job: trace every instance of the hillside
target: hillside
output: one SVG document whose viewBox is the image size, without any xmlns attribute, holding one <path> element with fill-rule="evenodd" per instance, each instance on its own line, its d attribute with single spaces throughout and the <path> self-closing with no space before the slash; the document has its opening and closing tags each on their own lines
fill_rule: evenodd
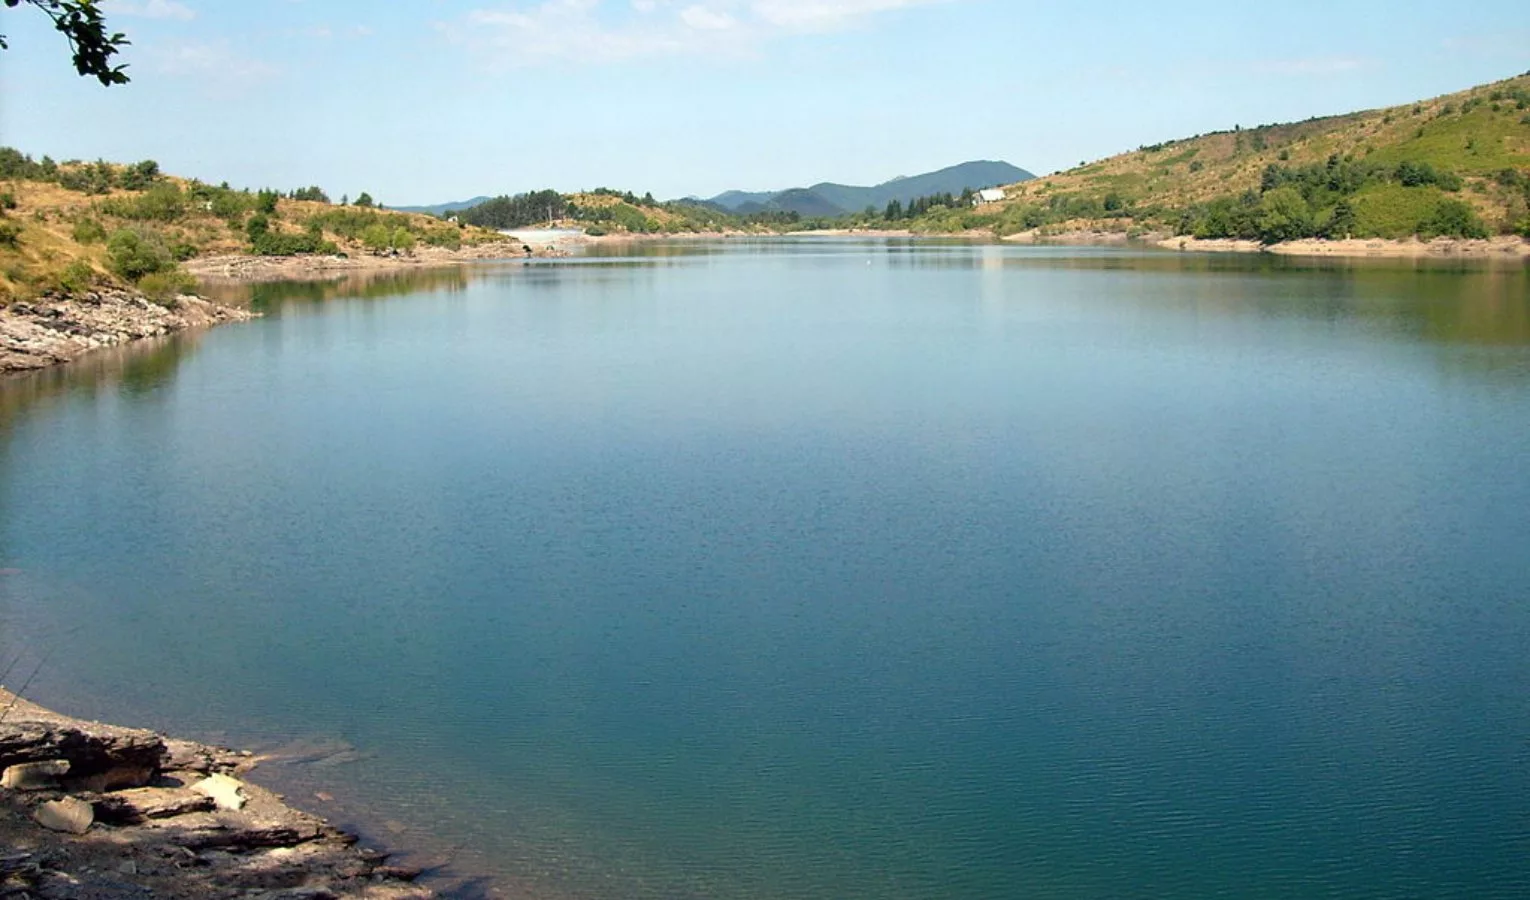
<svg viewBox="0 0 1530 900">
<path fill-rule="evenodd" d="M 1197 237 L 1257 239 L 1269 243 L 1311 237 L 1401 238 L 1412 236 L 1484 237 L 1493 234 L 1530 234 L 1530 78 L 1530 74 L 1411 104 L 1301 122 L 1232 130 L 1164 142 L 1009 187 L 1007 200 L 977 209 L 933 209 L 913 225 L 928 232 L 990 229 L 1002 236 L 1028 231 L 1156 229 Z"/>
<path fill-rule="evenodd" d="M 965 191 L 1024 181 L 1034 177 L 1031 173 L 1005 162 L 973 161 L 914 176 L 894 179 L 875 186 L 866 187 L 824 182 L 808 187 L 772 192 L 728 191 L 704 202 L 740 215 L 771 211 L 795 213 L 805 217 L 831 217 L 862 212 L 868 208 L 882 209 L 893 202 L 906 205 L 918 198 L 942 194 L 959 195 Z"/>
<path fill-rule="evenodd" d="M 295 197 L 323 196 L 315 187 L 283 196 L 273 191 L 238 190 L 165 175 L 152 160 L 130 165 L 35 160 L 11 148 L 0 148 L 0 303 L 56 290 L 73 294 L 98 285 L 134 286 L 151 297 L 168 298 L 190 289 L 192 280 L 180 264 L 197 257 L 218 254 L 248 254 L 253 256 L 407 254 L 422 246 L 451 250 L 503 240 L 495 232 L 450 224 L 432 217 Z"/>
</svg>

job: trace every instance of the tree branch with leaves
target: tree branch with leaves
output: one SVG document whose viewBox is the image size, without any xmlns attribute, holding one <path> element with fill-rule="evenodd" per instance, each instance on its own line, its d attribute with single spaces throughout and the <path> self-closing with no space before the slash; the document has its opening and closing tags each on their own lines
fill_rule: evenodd
<svg viewBox="0 0 1530 900">
<path fill-rule="evenodd" d="M 129 80 L 124 65 L 112 65 L 112 57 L 130 43 L 123 33 L 108 33 L 97 0 L 2 0 L 7 8 L 15 8 L 25 3 L 40 10 L 51 19 L 56 30 L 64 35 L 69 44 L 77 72 L 82 76 L 94 77 L 103 85 L 126 84 Z M 0 33 L 0 50 L 9 49 L 4 35 Z"/>
</svg>

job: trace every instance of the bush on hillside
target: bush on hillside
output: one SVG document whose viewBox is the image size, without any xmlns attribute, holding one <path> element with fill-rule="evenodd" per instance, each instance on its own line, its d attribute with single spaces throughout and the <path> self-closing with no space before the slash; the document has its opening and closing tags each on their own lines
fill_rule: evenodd
<svg viewBox="0 0 1530 900">
<path fill-rule="evenodd" d="M 152 186 L 159 178 L 160 170 L 157 162 L 153 160 L 144 160 L 138 163 L 124 167 L 116 176 L 116 186 L 123 189 L 137 191 L 145 190 Z"/>
<path fill-rule="evenodd" d="M 173 182 L 157 183 L 141 194 L 135 196 L 110 198 L 97 203 L 97 210 L 106 215 L 132 221 L 175 222 L 185 217 L 188 211 L 188 200 L 181 188 Z"/>
<path fill-rule="evenodd" d="M 75 242 L 85 245 L 97 243 L 106 239 L 106 231 L 104 227 L 99 221 L 92 219 L 82 219 L 73 226 L 72 235 Z"/>
<path fill-rule="evenodd" d="M 82 293 L 93 287 L 97 279 L 96 271 L 85 260 L 74 260 L 63 271 L 59 277 L 59 285 L 66 291 L 72 294 Z"/>
<path fill-rule="evenodd" d="M 1424 237 L 1488 238 L 1489 232 L 1470 204 L 1454 199 L 1443 199 L 1438 202 L 1430 215 L 1420 222 L 1417 232 Z"/>
<path fill-rule="evenodd" d="M 173 306 L 175 298 L 181 294 L 191 293 L 196 287 L 196 279 L 177 265 L 168 269 L 146 275 L 138 281 L 137 286 L 148 298 L 164 305 Z"/>
<path fill-rule="evenodd" d="M 0 219 L 0 246 L 13 247 L 18 245 L 22 229 L 20 224 L 9 220 Z"/>
<path fill-rule="evenodd" d="M 106 194 L 110 192 L 116 180 L 111 166 L 103 161 L 94 163 L 77 165 L 58 171 L 58 183 L 64 188 L 91 195 Z"/>
<path fill-rule="evenodd" d="M 168 249 L 158 234 L 135 228 L 123 228 L 113 233 L 107 244 L 109 266 L 115 274 L 135 282 L 147 275 L 170 270 L 175 264 Z"/>
</svg>

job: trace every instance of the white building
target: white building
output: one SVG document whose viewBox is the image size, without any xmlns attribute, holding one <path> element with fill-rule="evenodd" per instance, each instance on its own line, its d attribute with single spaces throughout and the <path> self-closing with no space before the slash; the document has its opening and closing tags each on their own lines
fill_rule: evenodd
<svg viewBox="0 0 1530 900">
<path fill-rule="evenodd" d="M 1001 188 L 992 188 L 977 191 L 975 196 L 977 204 L 1000 202 L 1007 198 L 1006 192 Z"/>
</svg>

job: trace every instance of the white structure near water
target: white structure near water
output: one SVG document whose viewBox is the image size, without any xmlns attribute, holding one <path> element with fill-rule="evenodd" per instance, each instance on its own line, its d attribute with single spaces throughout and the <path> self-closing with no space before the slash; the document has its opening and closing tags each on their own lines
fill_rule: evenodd
<svg viewBox="0 0 1530 900">
<path fill-rule="evenodd" d="M 999 202 L 1007 198 L 1006 192 L 1001 188 L 991 188 L 977 191 L 975 195 L 975 203 L 979 204 Z"/>
</svg>

